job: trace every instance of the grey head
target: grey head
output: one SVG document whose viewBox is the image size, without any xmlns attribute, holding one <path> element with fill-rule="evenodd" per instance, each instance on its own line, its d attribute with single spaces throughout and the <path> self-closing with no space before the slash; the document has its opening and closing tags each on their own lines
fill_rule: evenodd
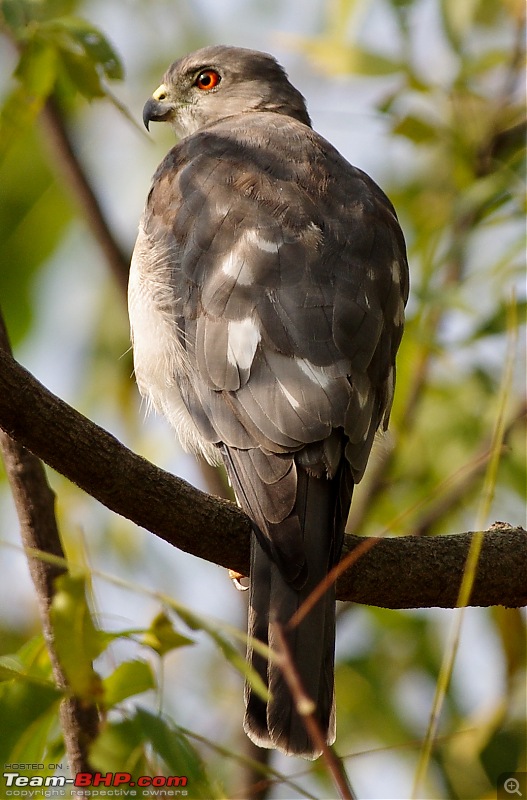
<svg viewBox="0 0 527 800">
<path fill-rule="evenodd" d="M 143 121 L 148 130 L 150 121 L 165 121 L 170 123 L 179 137 L 187 136 L 207 125 L 234 115 L 257 111 L 268 111 L 293 117 L 307 125 L 311 125 L 304 98 L 290 82 L 284 70 L 271 55 L 254 50 L 227 46 L 209 46 L 194 52 L 174 62 L 165 73 L 162 83 L 145 104 L 143 112 Z"/>
</svg>

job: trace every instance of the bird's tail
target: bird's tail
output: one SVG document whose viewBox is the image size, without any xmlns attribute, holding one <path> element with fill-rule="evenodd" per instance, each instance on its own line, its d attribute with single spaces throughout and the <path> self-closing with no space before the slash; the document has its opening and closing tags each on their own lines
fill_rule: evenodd
<svg viewBox="0 0 527 800">
<path fill-rule="evenodd" d="M 303 570 L 293 570 L 293 575 L 303 575 L 299 580 L 284 572 L 284 564 L 270 553 L 267 537 L 252 537 L 248 635 L 278 650 L 275 621 L 285 626 L 300 606 L 325 577 L 339 556 L 345 523 L 350 503 L 352 486 L 347 467 L 342 467 L 333 479 L 315 477 L 296 465 L 296 494 L 292 510 L 283 522 L 268 526 L 272 546 L 290 538 L 292 528 L 296 527 L 301 538 L 305 564 Z M 307 695 L 315 704 L 314 716 L 328 744 L 335 740 L 334 676 L 335 622 L 335 588 L 332 584 L 300 623 L 285 633 L 293 664 Z M 269 661 L 251 647 L 249 642 L 247 658 L 268 689 L 270 696 L 266 703 L 247 683 L 245 692 L 246 708 L 244 728 L 248 736 L 259 746 L 276 748 L 288 754 L 313 759 L 320 755 L 320 751 L 311 740 L 302 718 L 298 713 L 282 670 L 276 662 Z M 244 495 L 241 503 L 261 528 L 262 520 L 257 506 L 265 489 L 261 484 L 258 492 L 254 472 L 251 483 L 255 490 L 253 497 L 247 493 L 248 463 L 240 463 L 242 455 L 230 453 L 236 461 L 236 477 L 240 478 L 240 468 L 244 471 Z M 238 497 L 242 490 L 239 485 L 234 485 Z M 230 475 L 234 464 L 228 464 Z"/>
<path fill-rule="evenodd" d="M 329 745 L 335 740 L 334 686 L 335 610 L 335 592 L 332 586 L 302 621 L 285 636 L 293 663 L 305 692 L 315 703 L 315 718 Z M 290 755 L 298 755 L 313 759 L 320 755 L 309 736 L 302 718 L 297 711 L 281 667 L 259 655 L 249 644 L 247 657 L 251 665 L 259 674 L 271 694 L 266 704 L 247 682 L 245 692 L 246 708 L 244 726 L 247 735 L 259 746 L 276 748 Z M 275 640 L 274 620 L 286 624 L 315 586 L 310 582 L 299 592 L 286 583 L 277 566 L 262 549 L 255 538 L 252 547 L 251 582 L 248 635 L 266 643 L 272 648 L 280 649 Z"/>
</svg>

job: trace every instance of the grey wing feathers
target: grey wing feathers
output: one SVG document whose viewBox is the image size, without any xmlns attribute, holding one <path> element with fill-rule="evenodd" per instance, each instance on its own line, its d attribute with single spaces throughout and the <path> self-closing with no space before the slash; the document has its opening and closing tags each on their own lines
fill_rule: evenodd
<svg viewBox="0 0 527 800">
<path fill-rule="evenodd" d="M 220 123 L 175 148 L 160 167 L 145 215 L 145 228 L 152 241 L 166 243 L 176 304 L 175 325 L 185 330 L 185 345 L 191 352 L 196 371 L 185 388 L 189 404 L 203 408 L 208 421 L 202 428 L 203 437 L 237 447 L 262 446 L 272 452 L 289 452 L 326 437 L 335 428 L 343 428 L 350 440 L 348 451 L 357 481 L 365 468 L 364 439 L 370 444 L 391 400 L 394 356 L 402 331 L 402 310 L 407 289 L 404 245 L 391 204 L 364 174 L 341 161 L 329 174 L 321 174 L 319 160 L 300 150 L 289 167 L 255 152 L 243 140 L 248 134 Z M 291 141 L 291 130 L 300 123 L 283 117 L 276 132 Z M 287 169 L 297 171 L 306 181 L 292 184 Z M 322 147 L 320 137 L 310 131 L 314 154 Z M 341 159 L 327 144 L 325 159 Z M 232 169 L 241 163 L 240 148 L 243 152 L 243 169 Z M 255 114 L 255 125 L 267 114 Z M 334 172 L 339 180 L 330 185 Z"/>
<path fill-rule="evenodd" d="M 159 167 L 147 203 L 134 259 L 135 270 L 130 295 L 135 322 L 144 334 L 134 351 L 137 379 L 156 407 L 168 416 L 185 444 L 211 458 L 220 452 L 238 500 L 255 523 L 257 539 L 252 541 L 249 634 L 273 646 L 273 621 L 286 622 L 339 558 L 354 483 L 362 477 L 377 428 L 387 424 L 394 390 L 396 352 L 401 337 L 408 282 L 404 240 L 390 202 L 367 175 L 350 166 L 329 144 L 306 126 L 287 116 L 258 112 L 216 123 L 182 141 Z M 334 738 L 333 670 L 335 627 L 335 592 L 332 586 L 301 624 L 287 634 L 293 658 L 329 742 Z M 249 649 L 248 656 L 271 692 L 271 700 L 265 704 L 247 687 L 245 729 L 255 742 L 311 757 L 317 755 L 293 704 L 280 668 Z"/>
</svg>

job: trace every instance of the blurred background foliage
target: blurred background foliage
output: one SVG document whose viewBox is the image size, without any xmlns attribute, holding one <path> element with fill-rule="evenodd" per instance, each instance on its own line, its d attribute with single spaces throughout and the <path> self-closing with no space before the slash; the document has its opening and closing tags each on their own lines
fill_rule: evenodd
<svg viewBox="0 0 527 800">
<path fill-rule="evenodd" d="M 380 441 L 351 511 L 349 530 L 359 533 L 438 535 L 472 529 L 476 525 L 506 359 L 514 358 L 514 375 L 508 385 L 504 443 L 487 524 L 496 519 L 525 524 L 525 183 L 524 8 L 521 0 L 351 0 L 236 2 L 143 0 L 1 0 L 0 9 L 0 301 L 17 357 L 48 387 L 148 458 L 203 488 L 211 487 L 211 473 L 182 453 L 162 421 L 143 418 L 133 380 L 122 278 L 151 173 L 172 142 L 172 133 L 156 128 L 152 145 L 137 124 L 142 106 L 172 59 L 201 45 L 220 42 L 269 50 L 278 56 L 307 98 L 316 128 L 383 186 L 396 206 L 408 243 L 412 282 L 407 326 L 398 362 L 398 386 L 389 435 Z M 55 621 L 73 686 L 103 700 L 108 722 L 92 753 L 95 766 L 140 774 L 189 775 L 189 797 L 245 797 L 257 775 L 242 759 L 253 755 L 241 733 L 242 681 L 236 668 L 238 649 L 223 622 L 244 628 L 244 606 L 220 569 L 179 553 L 107 512 L 58 475 L 50 473 L 65 549 L 77 577 L 62 587 L 72 614 L 84 611 L 81 639 L 65 635 L 77 617 Z M 395 611 L 341 606 L 337 652 L 338 747 L 360 798 L 406 798 L 409 794 L 453 613 L 448 611 Z M 492 798 L 499 773 L 525 768 L 525 620 L 519 610 L 469 609 L 423 796 L 438 798 Z M 0 712 L 3 732 L 0 762 L 61 762 L 63 755 L 57 720 L 58 696 L 51 683 L 28 572 L 18 543 L 16 519 L 0 466 L 1 612 Z M 276 757 L 269 798 L 335 796 L 324 767 Z M 72 180 L 72 162 L 90 185 L 114 249 L 109 257 L 84 194 Z M 74 150 L 69 159 L 56 133 L 62 131 Z M 200 617 L 177 615 L 180 602 Z"/>
</svg>

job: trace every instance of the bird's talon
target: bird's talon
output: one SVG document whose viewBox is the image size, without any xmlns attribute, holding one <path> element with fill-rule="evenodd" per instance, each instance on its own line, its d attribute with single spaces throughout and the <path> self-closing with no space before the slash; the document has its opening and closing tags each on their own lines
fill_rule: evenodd
<svg viewBox="0 0 527 800">
<path fill-rule="evenodd" d="M 233 570 L 229 570 L 229 577 L 238 591 L 247 591 L 250 585 L 242 583 L 242 580 L 248 580 L 247 576 Z"/>
</svg>

